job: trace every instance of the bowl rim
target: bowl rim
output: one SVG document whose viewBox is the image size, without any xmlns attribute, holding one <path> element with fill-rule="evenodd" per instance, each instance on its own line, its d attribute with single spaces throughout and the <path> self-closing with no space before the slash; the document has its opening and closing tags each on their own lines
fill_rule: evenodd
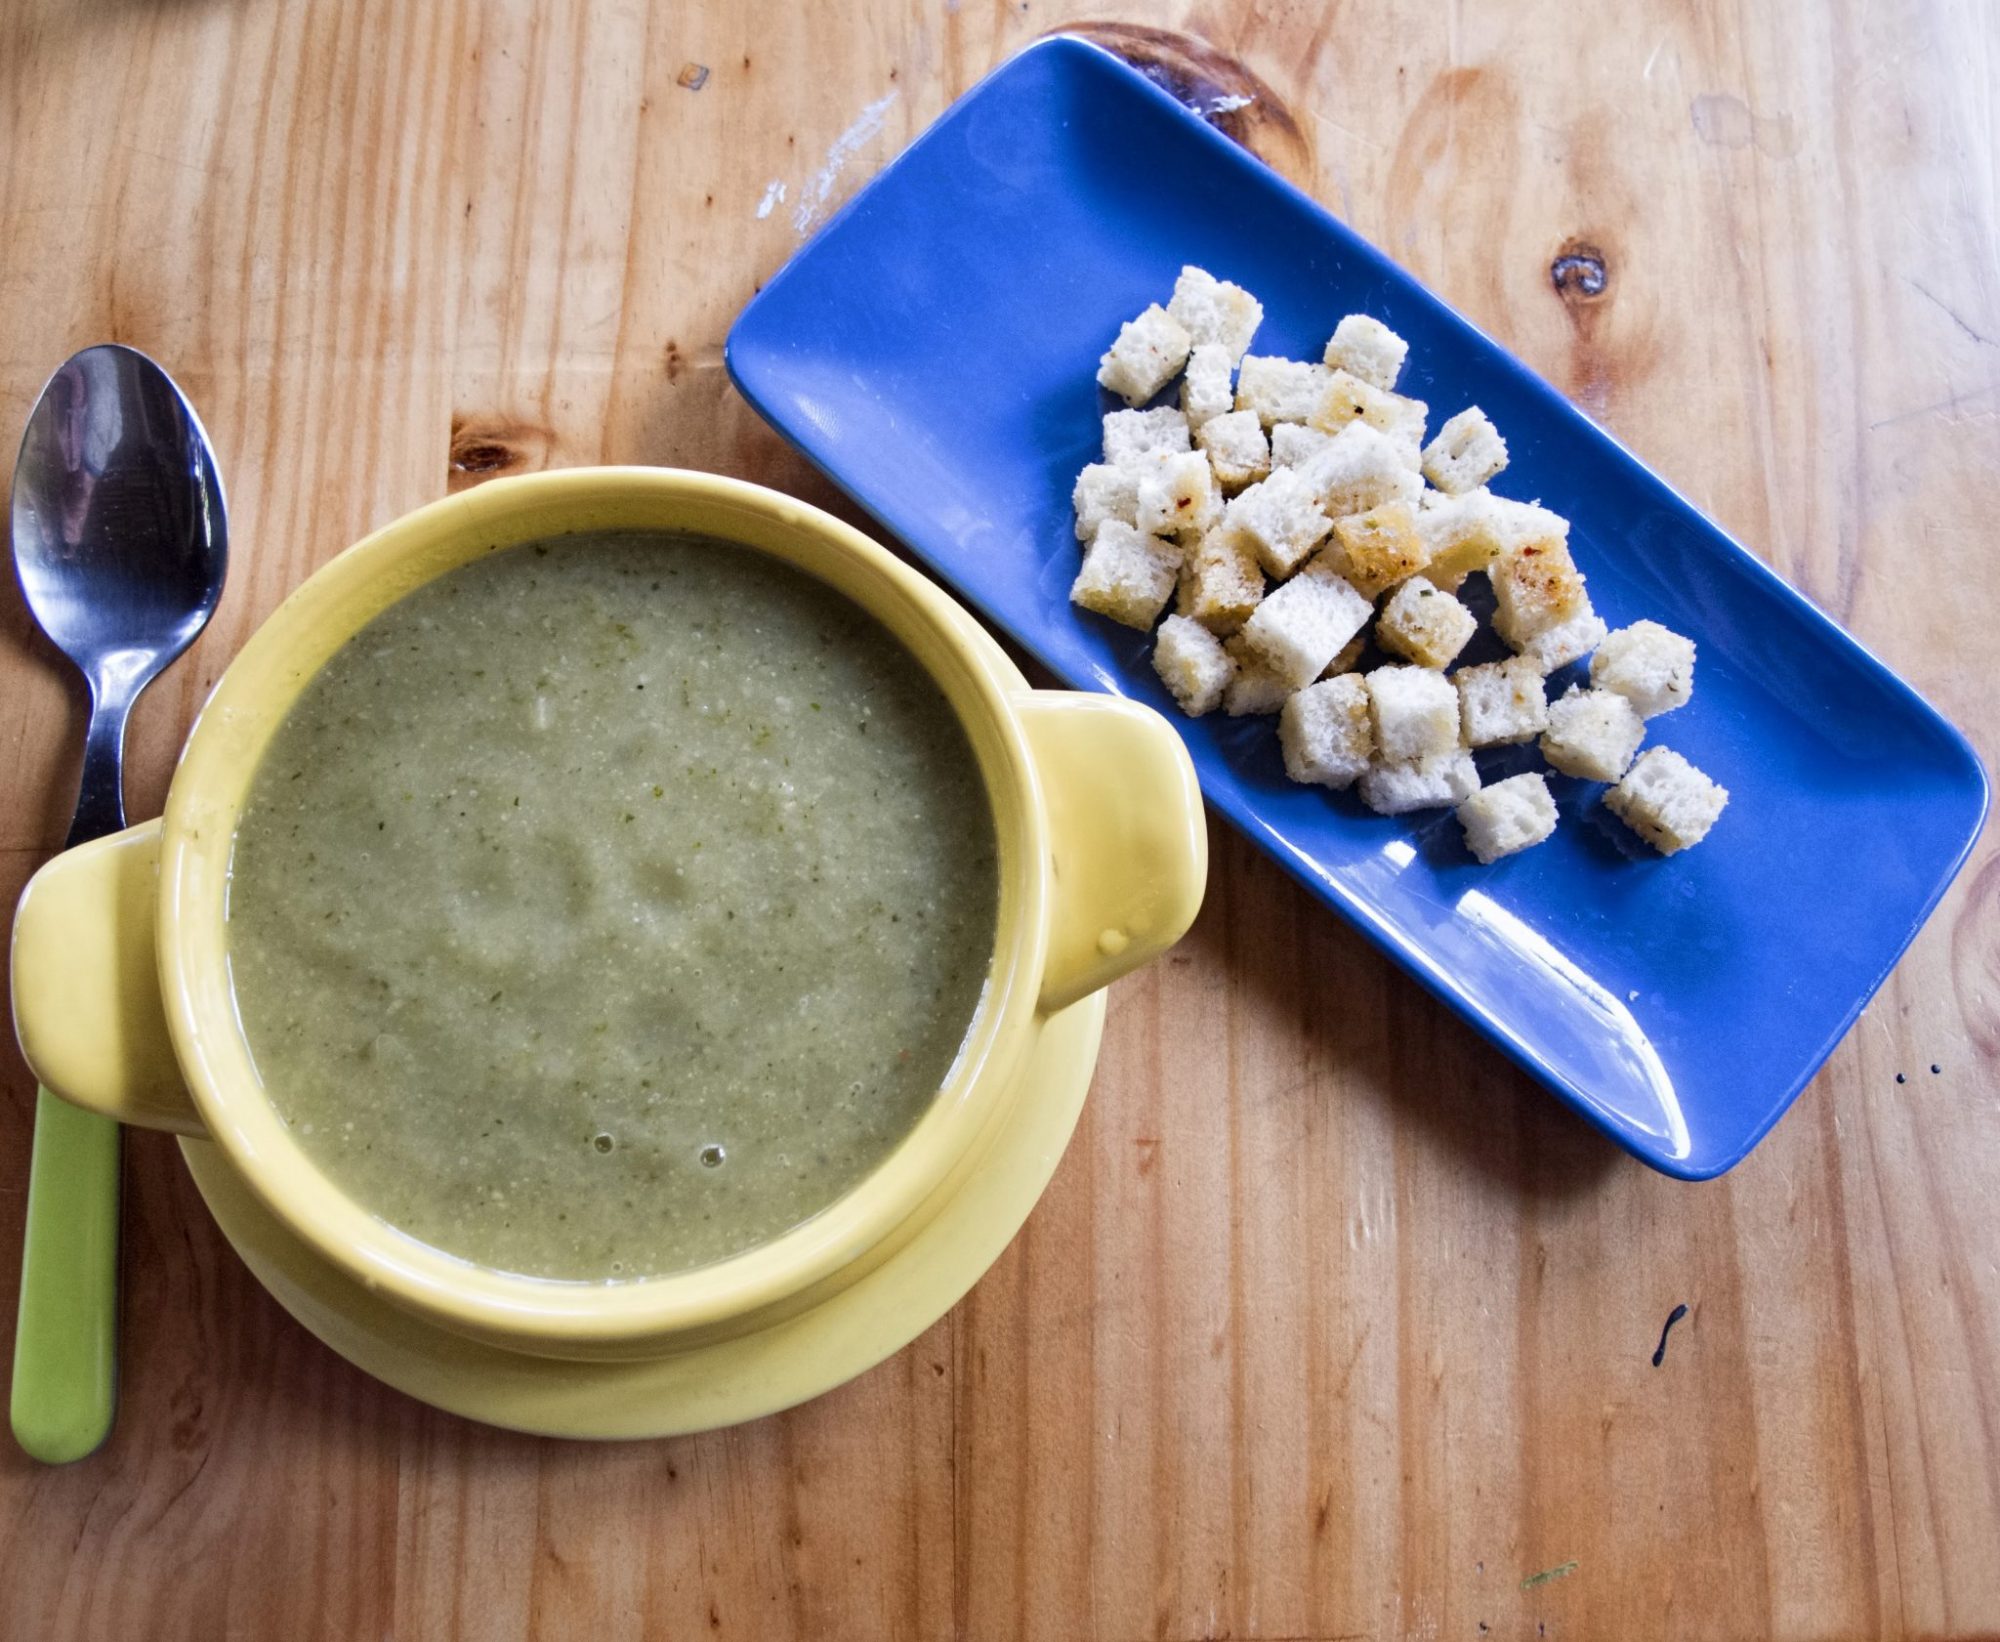
<svg viewBox="0 0 2000 1642">
<path fill-rule="evenodd" d="M 967 615 L 940 588 L 852 526 L 821 510 L 751 482 L 671 468 L 592 467 L 503 478 L 418 508 L 379 528 L 319 568 L 258 627 L 218 682 L 195 722 L 168 793 L 161 847 L 158 961 L 170 1037 L 207 1132 L 265 1206 L 332 1263 L 401 1305 L 467 1332 L 554 1353 L 747 1327 L 865 1270 L 928 1219 L 993 1123 L 1032 1034 L 1050 923 L 1047 822 L 1033 757 L 1007 698 L 1018 688 L 995 672 Z M 1000 894 L 991 969 L 959 1053 L 930 1107 L 872 1171 L 810 1219 L 753 1248 L 688 1271 L 614 1279 L 543 1279 L 477 1265 L 427 1244 L 371 1213 L 313 1162 L 262 1090 L 230 989 L 225 927 L 233 827 L 267 740 L 320 666 L 382 608 L 484 552 L 568 533 L 613 527 L 688 531 L 770 554 L 855 600 L 905 645 L 938 683 L 966 730 L 983 770 L 999 843 Z"/>
</svg>

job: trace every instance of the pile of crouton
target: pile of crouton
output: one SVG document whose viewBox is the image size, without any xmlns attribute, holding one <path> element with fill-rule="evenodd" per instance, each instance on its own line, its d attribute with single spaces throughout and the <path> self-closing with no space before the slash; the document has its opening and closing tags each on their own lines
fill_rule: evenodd
<svg viewBox="0 0 2000 1642">
<path fill-rule="evenodd" d="M 1538 505 L 1493 494 L 1487 484 L 1507 465 L 1506 441 L 1477 406 L 1459 411 L 1426 442 L 1427 405 L 1395 392 L 1408 344 L 1379 321 L 1356 313 L 1338 322 L 1320 364 L 1248 353 L 1263 307 L 1247 290 L 1186 266 L 1165 308 L 1156 303 L 1124 326 L 1101 361 L 1097 382 L 1131 406 L 1103 417 L 1103 460 L 1085 467 L 1075 483 L 1076 534 L 1087 548 L 1070 596 L 1081 607 L 1144 632 L 1158 626 L 1153 665 L 1184 713 L 1276 714 L 1286 770 L 1295 782 L 1358 790 L 1364 803 L 1385 815 L 1453 805 L 1473 855 L 1486 864 L 1547 839 L 1558 816 L 1543 773 L 1527 772 L 1483 787 L 1472 749 L 1533 741 L 1556 772 L 1609 785 L 1604 803 L 1645 841 L 1669 855 L 1701 841 L 1721 813 L 1729 793 L 1664 746 L 1638 754 L 1650 720 L 1691 700 L 1695 644 L 1651 620 L 1609 632 L 1568 549 L 1568 520 Z M 1513 653 L 1507 660 L 1449 670 L 1479 627 L 1459 593 L 1479 573 L 1491 581 L 1494 629 Z M 1589 657 L 1589 683 L 1548 699 L 1548 675 Z M 1179 404 L 1145 408 L 1179 377 Z M 1361 671 L 1371 647 L 1391 659 Z"/>
</svg>

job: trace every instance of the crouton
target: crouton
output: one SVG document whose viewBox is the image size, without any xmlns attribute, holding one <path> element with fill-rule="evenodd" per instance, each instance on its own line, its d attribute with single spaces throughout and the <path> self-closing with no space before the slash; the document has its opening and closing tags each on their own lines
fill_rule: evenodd
<svg viewBox="0 0 2000 1642">
<path fill-rule="evenodd" d="M 1328 515 L 1336 517 L 1362 513 L 1394 500 L 1413 505 L 1422 492 L 1422 481 L 1403 459 L 1394 442 L 1366 423 L 1347 427 L 1297 465 L 1296 470 L 1306 477 Z"/>
<path fill-rule="evenodd" d="M 1150 630 L 1173 592 L 1182 553 L 1172 544 L 1114 519 L 1102 523 L 1092 540 L 1069 595 L 1075 604 L 1141 631 Z"/>
<path fill-rule="evenodd" d="M 1372 598 L 1424 568 L 1425 555 L 1412 510 L 1402 501 L 1391 501 L 1366 512 L 1336 519 L 1326 556 L 1330 564 L 1367 597 Z"/>
<path fill-rule="evenodd" d="M 1225 691 L 1224 705 L 1228 716 L 1237 717 L 1276 713 L 1295 691 L 1294 687 L 1245 642 L 1240 631 L 1225 641 L 1225 650 L 1237 664 L 1236 671 Z"/>
<path fill-rule="evenodd" d="M 1311 455 L 1331 442 L 1331 436 L 1301 423 L 1282 422 L 1273 425 L 1269 431 L 1271 462 L 1273 466 L 1302 466 Z"/>
<path fill-rule="evenodd" d="M 1233 494 L 1264 478 L 1271 469 L 1270 452 L 1262 426 L 1253 411 L 1228 411 L 1205 422 L 1195 431 L 1196 443 L 1207 454 L 1223 492 Z"/>
<path fill-rule="evenodd" d="M 1152 666 L 1185 714 L 1196 718 L 1218 707 L 1237 666 L 1215 635 L 1199 623 L 1181 615 L 1169 615 L 1157 633 Z"/>
<path fill-rule="evenodd" d="M 1606 806 L 1659 852 L 1670 855 L 1703 841 L 1729 800 L 1729 792 L 1674 750 L 1656 746 L 1639 759 L 1619 783 L 1605 794 Z"/>
<path fill-rule="evenodd" d="M 1167 310 L 1196 345 L 1209 344 L 1222 346 L 1232 367 L 1242 360 L 1264 314 L 1260 302 L 1246 290 L 1230 282 L 1219 280 L 1202 268 L 1184 265 L 1177 279 Z"/>
<path fill-rule="evenodd" d="M 1547 707 L 1548 725 L 1539 742 L 1543 757 L 1556 771 L 1583 779 L 1607 782 L 1616 781 L 1625 773 L 1646 733 L 1643 721 L 1625 698 L 1609 691 L 1583 690 L 1573 687 Z"/>
<path fill-rule="evenodd" d="M 1368 770 L 1374 745 L 1367 688 L 1360 676 L 1346 675 L 1306 686 L 1284 702 L 1280 716 L 1280 740 L 1287 775 L 1295 782 L 1338 789 L 1348 787 Z"/>
<path fill-rule="evenodd" d="M 1371 603 L 1328 567 L 1315 563 L 1266 597 L 1246 621 L 1240 633 L 1247 645 L 1294 690 L 1314 681 L 1335 654 L 1359 632 L 1373 614 Z"/>
<path fill-rule="evenodd" d="M 1403 582 L 1384 605 L 1375 629 L 1380 643 L 1387 649 L 1423 667 L 1442 669 L 1455 659 L 1477 631 L 1477 620 L 1455 597 L 1434 587 L 1424 576 L 1416 575 Z"/>
<path fill-rule="evenodd" d="M 1417 666 L 1383 666 L 1364 676 L 1369 696 L 1377 752 L 1384 763 L 1412 763 L 1447 753 L 1460 745 L 1460 718 L 1458 698 L 1452 683 L 1440 672 Z"/>
<path fill-rule="evenodd" d="M 1377 762 L 1359 779 L 1360 796 L 1370 809 L 1385 815 L 1398 815 L 1421 809 L 1453 806 L 1470 798 L 1480 789 L 1478 770 L 1469 752 L 1457 749 L 1420 762 Z"/>
<path fill-rule="evenodd" d="M 1490 524 L 1498 540 L 1503 554 L 1513 554 L 1526 545 L 1550 541 L 1567 545 L 1571 525 L 1566 518 L 1537 504 L 1494 495 L 1486 491 Z"/>
<path fill-rule="evenodd" d="M 1552 539 L 1527 543 L 1501 557 L 1488 568 L 1496 603 L 1493 625 L 1502 638 L 1517 651 L 1524 650 L 1535 635 L 1560 626 L 1588 609 L 1584 580 L 1576 568 L 1565 543 Z"/>
<path fill-rule="evenodd" d="M 1265 584 L 1250 546 L 1224 530 L 1211 531 L 1181 565 L 1176 608 L 1181 615 L 1194 619 L 1219 636 L 1236 632 L 1264 596 Z"/>
<path fill-rule="evenodd" d="M 1582 610 L 1568 620 L 1537 633 L 1520 651 L 1546 671 L 1552 672 L 1590 654 L 1606 636 L 1606 624 L 1594 612 L 1586 595 Z"/>
<path fill-rule="evenodd" d="M 1146 459 L 1184 453 L 1190 450 L 1190 425 L 1184 413 L 1172 407 L 1162 407 L 1152 410 L 1120 410 L 1109 412 L 1102 417 L 1103 439 L 1103 462 L 1119 466 L 1141 465 Z"/>
<path fill-rule="evenodd" d="M 1225 526 L 1249 543 L 1266 572 L 1278 580 L 1288 576 L 1304 562 L 1325 537 L 1332 522 L 1318 506 L 1309 482 L 1298 469 L 1280 469 L 1240 493 L 1226 505 Z"/>
<path fill-rule="evenodd" d="M 1349 314 L 1341 319 L 1324 350 L 1324 364 L 1345 371 L 1374 388 L 1385 391 L 1393 389 L 1408 354 L 1408 343 L 1380 321 L 1363 314 Z"/>
<path fill-rule="evenodd" d="M 1276 357 L 1250 355 L 1243 357 L 1237 378 L 1235 408 L 1255 411 L 1266 428 L 1280 422 L 1305 422 L 1320 400 L 1328 373 L 1322 365 Z"/>
<path fill-rule="evenodd" d="M 1502 437 L 1482 410 L 1474 405 L 1448 419 L 1422 453 L 1422 472 L 1439 491 L 1457 495 L 1482 486 L 1506 466 L 1509 453 Z"/>
<path fill-rule="evenodd" d="M 1456 496 L 1433 490 L 1423 491 L 1417 514 L 1417 530 L 1428 552 L 1425 574 L 1439 588 L 1455 594 L 1469 575 L 1486 569 L 1502 555 L 1503 543 L 1499 518 L 1492 504 L 1497 500 L 1482 488 Z"/>
<path fill-rule="evenodd" d="M 1135 469 L 1105 464 L 1091 464 L 1081 470 L 1073 490 L 1073 504 L 1076 514 L 1075 533 L 1080 541 L 1090 542 L 1105 521 L 1114 519 L 1136 528 L 1138 473 Z"/>
<path fill-rule="evenodd" d="M 1528 771 L 1489 785 L 1459 804 L 1455 812 L 1464 832 L 1467 846 L 1480 863 L 1488 864 L 1542 842 L 1553 834 L 1559 817 L 1542 773 Z"/>
<path fill-rule="evenodd" d="M 1595 688 L 1611 690 L 1625 697 L 1645 719 L 1682 707 L 1691 699 L 1695 653 L 1693 641 L 1652 620 L 1642 620 L 1610 633 L 1597 644 L 1591 665 L 1591 681 Z"/>
<path fill-rule="evenodd" d="M 1184 543 L 1198 542 L 1221 518 L 1221 500 L 1207 456 L 1199 452 L 1191 452 L 1154 461 L 1141 468 L 1137 492 L 1137 526 L 1143 532 L 1158 535 L 1172 535 Z"/>
<path fill-rule="evenodd" d="M 1375 428 L 1393 442 L 1404 465 L 1414 468 L 1419 464 L 1427 406 L 1423 403 L 1372 386 L 1347 370 L 1334 370 L 1327 376 L 1305 420 L 1312 426 L 1334 435 L 1357 420 Z"/>
<path fill-rule="evenodd" d="M 1192 345 L 1187 330 L 1156 303 L 1123 326 L 1109 350 L 1101 358 L 1096 380 L 1104 387 L 1137 407 L 1153 397 L 1182 369 Z"/>
<path fill-rule="evenodd" d="M 1199 343 L 1191 349 L 1181 387 L 1181 408 L 1189 425 L 1196 428 L 1231 409 L 1234 395 L 1232 365 L 1226 348 L 1216 343 Z"/>
<path fill-rule="evenodd" d="M 1466 667 L 1451 675 L 1459 696 L 1462 740 L 1474 748 L 1531 741 L 1548 726 L 1545 673 L 1528 657 L 1517 656 L 1498 662 Z"/>
<path fill-rule="evenodd" d="M 1330 678 L 1355 671 L 1368 643 L 1365 628 L 1338 651 L 1321 672 L 1321 678 Z"/>
</svg>

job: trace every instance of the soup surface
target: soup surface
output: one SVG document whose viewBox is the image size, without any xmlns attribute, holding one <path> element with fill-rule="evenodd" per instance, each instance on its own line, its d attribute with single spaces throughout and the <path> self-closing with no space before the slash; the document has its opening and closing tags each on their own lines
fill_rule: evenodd
<svg viewBox="0 0 2000 1642">
<path fill-rule="evenodd" d="M 607 1279 L 682 1270 L 742 1251 L 812 1216 L 873 1168 L 925 1111 L 959 1051 L 992 959 L 997 895 L 995 828 L 974 755 L 952 710 L 912 656 L 867 614 L 825 586 L 762 555 L 705 539 L 634 533 L 563 537 L 489 555 L 421 588 L 362 628 L 309 685 L 268 747 L 234 843 L 228 919 L 231 972 L 241 1020 L 270 1099 L 316 1162 L 364 1207 L 440 1249 L 493 1267 L 552 1278 Z"/>
</svg>

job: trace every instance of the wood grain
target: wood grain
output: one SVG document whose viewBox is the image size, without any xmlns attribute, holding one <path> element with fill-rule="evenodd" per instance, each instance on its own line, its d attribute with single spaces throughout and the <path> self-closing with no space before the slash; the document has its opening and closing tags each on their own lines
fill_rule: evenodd
<svg viewBox="0 0 2000 1642">
<path fill-rule="evenodd" d="M 1208 907 L 1179 952 L 1119 988 L 1088 1116 L 1043 1206 L 960 1309 L 860 1382 L 790 1415 L 690 1441 L 600 1449 L 506 1437 L 431 1412 L 366 1381 L 292 1325 L 223 1246 L 162 1139 L 129 1142 L 123 1408 L 109 1448 L 62 1472 L 0 1456 L 0 1634 L 10 1638 L 603 1637 L 893 1638 L 1976 1637 L 2000 1622 L 2000 855 L 1985 847 L 1830 1066 L 1752 1159 L 1718 1184 L 1677 1186 L 1623 1159 L 1513 1071 L 1239 839 L 1218 832 Z M 0 426 L 18 428 L 46 372 L 75 345 L 117 338 L 166 360 L 201 405 L 229 482 L 236 554 L 225 604 L 197 650 L 148 695 L 133 731 L 132 813 L 153 813 L 193 708 L 258 619 L 311 569 L 375 523 L 496 471 L 610 460 L 707 466 L 840 505 L 727 388 L 720 348 L 730 318 L 811 227 L 986 69 L 1072 13 L 1046 0 L 857 0 L 839 9 L 757 3 L 17 0 L 0 11 Z M 1257 90 L 1237 132 L 1536 366 L 1964 724 L 1993 763 L 2000 426 L 2000 27 L 1991 3 L 1636 1 L 1612 18 L 1551 1 L 1464 9 L 1375 0 L 1119 3 L 1088 12 L 1161 70 Z M 0 600 L 0 893 L 11 897 L 65 826 L 81 707 L 12 599 Z M 32 1090 L 11 1053 L 0 1073 L 0 1314 L 11 1316 Z M 1654 1368 L 1661 1323 L 1691 1307 Z"/>
</svg>

